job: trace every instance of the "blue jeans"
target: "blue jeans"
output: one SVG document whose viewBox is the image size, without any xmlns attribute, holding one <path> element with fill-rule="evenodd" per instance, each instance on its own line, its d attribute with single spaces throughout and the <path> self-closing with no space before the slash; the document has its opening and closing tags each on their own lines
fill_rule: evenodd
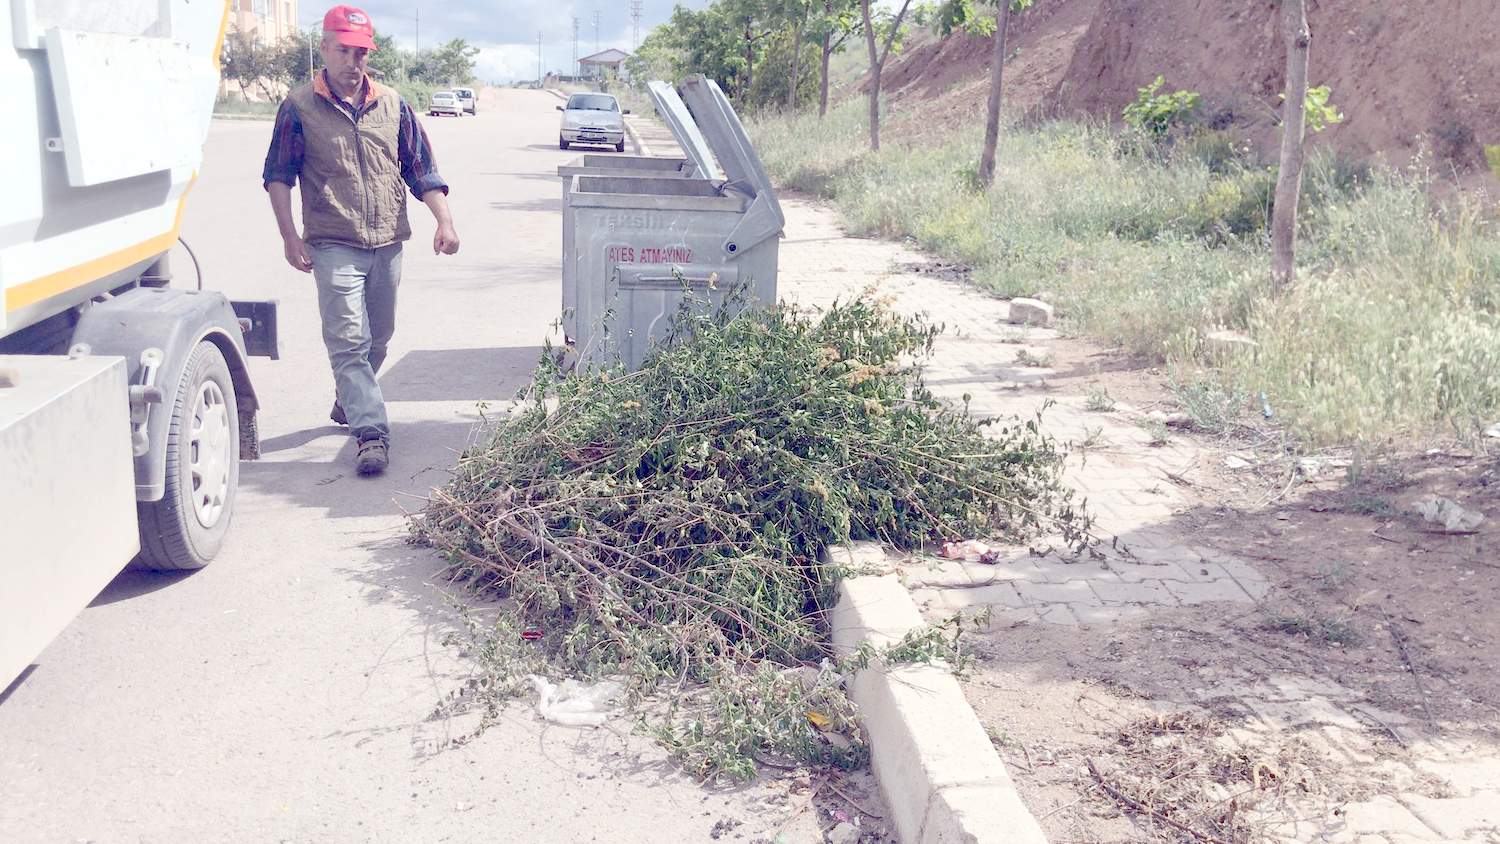
<svg viewBox="0 0 1500 844">
<path fill-rule="evenodd" d="M 396 295 L 401 273 L 401 242 L 372 250 L 332 243 L 310 244 L 324 339 L 333 371 L 337 400 L 343 408 L 352 434 L 358 438 L 389 437 L 390 429 L 383 398 L 376 376 L 386 356 L 388 343 L 395 330 Z"/>
</svg>

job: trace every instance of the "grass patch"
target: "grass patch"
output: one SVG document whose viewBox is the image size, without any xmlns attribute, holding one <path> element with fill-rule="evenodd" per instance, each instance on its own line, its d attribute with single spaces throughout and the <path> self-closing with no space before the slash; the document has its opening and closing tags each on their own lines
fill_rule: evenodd
<svg viewBox="0 0 1500 844">
<path fill-rule="evenodd" d="M 1403 515 L 1403 510 L 1390 500 L 1383 497 L 1371 495 L 1356 495 L 1340 508 L 1345 512 L 1353 514 L 1373 517 L 1390 518 Z"/>
<path fill-rule="evenodd" d="M 1320 615 L 1297 612 L 1279 614 L 1273 614 L 1268 617 L 1265 624 L 1266 629 L 1290 635 L 1335 645 L 1352 646 L 1362 641 L 1350 618 L 1345 615 Z"/>
<path fill-rule="evenodd" d="M 1164 151 L 1098 124 L 1051 122 L 1013 127 L 1001 138 L 995 187 L 976 192 L 966 180 L 981 142 L 978 126 L 925 130 L 893 111 L 891 125 L 885 150 L 868 152 L 863 102 L 847 102 L 820 121 L 815 115 L 767 116 L 750 126 L 767 167 L 785 186 L 833 198 L 853 233 L 914 241 L 941 257 L 973 268 L 973 280 L 1002 296 L 1045 295 L 1068 321 L 1101 341 L 1191 368 L 1217 367 L 1213 377 L 1229 392 L 1251 396 L 1264 392 L 1278 419 L 1307 444 L 1379 447 L 1395 436 L 1472 436 L 1500 416 L 1500 247 L 1488 209 L 1462 197 L 1440 207 L 1430 197 L 1427 172 L 1420 166 L 1401 172 L 1365 168 L 1337 156 L 1315 155 L 1306 170 L 1297 288 L 1277 301 L 1270 298 L 1267 232 L 1275 175 L 1220 134 L 1194 135 Z M 1258 343 L 1254 353 L 1214 362 L 1202 347 L 1205 334 L 1223 328 L 1245 332 Z"/>
<path fill-rule="evenodd" d="M 274 119 L 279 109 L 280 102 L 247 101 L 237 95 L 217 99 L 214 106 L 214 115 L 248 118 Z"/>
<path fill-rule="evenodd" d="M 1051 366 L 1052 362 L 1051 355 L 1045 352 L 1034 353 L 1028 349 L 1022 348 L 1017 351 L 1015 361 L 1020 366 L 1031 368 L 1046 368 Z"/>
<path fill-rule="evenodd" d="M 1112 412 L 1116 406 L 1116 402 L 1104 387 L 1096 385 L 1091 385 L 1088 391 L 1084 408 L 1087 412 L 1105 413 Z"/>
</svg>

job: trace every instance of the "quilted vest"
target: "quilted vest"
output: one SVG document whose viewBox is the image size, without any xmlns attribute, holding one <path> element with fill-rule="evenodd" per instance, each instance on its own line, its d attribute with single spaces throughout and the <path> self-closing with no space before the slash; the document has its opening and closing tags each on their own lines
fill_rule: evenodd
<svg viewBox="0 0 1500 844">
<path fill-rule="evenodd" d="M 410 239 L 411 231 L 406 211 L 407 188 L 400 171 L 399 151 L 401 99 L 398 93 L 369 79 L 365 104 L 354 114 L 336 101 L 321 71 L 313 81 L 296 88 L 289 96 L 298 110 L 304 138 L 304 154 L 301 177 L 303 238 L 310 243 L 333 242 L 371 249 Z"/>
</svg>

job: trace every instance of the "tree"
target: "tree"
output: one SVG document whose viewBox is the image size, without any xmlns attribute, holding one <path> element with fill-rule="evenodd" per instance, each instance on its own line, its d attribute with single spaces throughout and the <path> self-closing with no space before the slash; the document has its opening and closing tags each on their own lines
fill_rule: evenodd
<svg viewBox="0 0 1500 844">
<path fill-rule="evenodd" d="M 410 54 L 397 47 L 390 35 L 377 34 L 373 37 L 377 48 L 368 55 L 368 68 L 378 78 L 393 82 L 405 79 L 408 72 L 408 58 Z"/>
<path fill-rule="evenodd" d="M 430 81 L 436 84 L 459 85 L 468 85 L 474 81 L 475 58 L 479 53 L 479 48 L 468 45 L 464 39 L 455 38 L 441 46 L 428 57 L 429 72 L 433 77 Z"/>
<path fill-rule="evenodd" d="M 293 87 L 311 79 L 313 70 L 318 67 L 317 60 L 318 38 L 312 34 L 298 30 L 283 39 L 275 48 L 275 61 L 278 79 Z"/>
<path fill-rule="evenodd" d="M 223 77 L 237 82 L 242 94 L 248 98 L 248 90 L 251 85 L 258 87 L 267 99 L 273 98 L 267 84 L 277 73 L 275 54 L 259 42 L 253 34 L 237 30 L 227 36 L 221 55 L 221 70 Z"/>
<path fill-rule="evenodd" d="M 985 138 L 978 170 L 977 179 L 980 189 L 987 189 L 993 184 L 998 141 L 1003 83 L 1003 70 L 1007 51 L 1006 46 L 1009 16 L 1012 11 L 1023 11 L 1033 5 L 1034 0 L 997 0 L 993 41 L 994 45 L 989 96 L 987 107 Z"/>
<path fill-rule="evenodd" d="M 791 70 L 786 103 L 787 109 L 794 109 L 796 105 L 796 98 L 800 72 L 803 38 L 811 7 L 809 0 L 784 0 L 782 11 L 790 20 L 792 29 L 791 44 Z"/>
<path fill-rule="evenodd" d="M 840 51 L 849 37 L 860 30 L 861 24 L 854 0 L 822 0 L 821 7 L 810 23 L 810 31 L 819 44 L 821 59 L 819 110 L 820 118 L 827 115 L 830 84 L 829 75 L 831 57 Z"/>
<path fill-rule="evenodd" d="M 1306 17 L 1305 0 L 1282 0 L 1284 30 L 1286 42 L 1286 86 L 1283 105 L 1284 111 L 1279 173 L 1272 210 L 1271 234 L 1272 246 L 1272 279 L 1274 289 L 1279 292 L 1291 284 L 1295 270 L 1295 232 L 1304 158 L 1304 143 L 1306 123 L 1307 77 L 1311 36 Z"/>
<path fill-rule="evenodd" d="M 877 30 L 871 10 L 871 0 L 860 0 L 860 5 L 870 64 L 869 97 L 869 127 L 872 151 L 880 151 L 879 133 L 881 78 L 882 70 L 899 35 L 907 12 L 911 5 L 911 0 L 903 0 L 898 12 L 890 21 L 886 30 L 884 48 L 877 48 Z"/>
<path fill-rule="evenodd" d="M 674 78 L 683 69 L 683 52 L 672 44 L 671 32 L 665 27 L 660 27 L 649 32 L 634 53 L 626 59 L 624 65 L 627 76 L 635 87 L 642 88 L 646 82 L 658 79 Z"/>
</svg>

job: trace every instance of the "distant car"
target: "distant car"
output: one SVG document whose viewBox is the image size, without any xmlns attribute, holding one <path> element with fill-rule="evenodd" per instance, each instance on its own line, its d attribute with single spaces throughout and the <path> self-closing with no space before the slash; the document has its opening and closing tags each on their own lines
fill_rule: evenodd
<svg viewBox="0 0 1500 844">
<path fill-rule="evenodd" d="M 429 109 L 429 116 L 439 116 L 445 114 L 457 117 L 461 115 L 462 111 L 458 97 L 455 93 L 446 91 L 432 93 Z"/>
<path fill-rule="evenodd" d="M 596 93 L 578 93 L 572 95 L 564 106 L 558 106 L 558 110 L 563 112 L 559 138 L 559 149 L 567 150 L 573 144 L 605 145 L 612 146 L 618 152 L 623 152 L 625 148 L 623 114 L 629 114 L 628 110 L 622 111 L 616 98 L 612 95 Z"/>
<path fill-rule="evenodd" d="M 473 89 L 464 87 L 454 88 L 454 93 L 462 110 L 468 114 L 477 116 L 477 100 L 476 93 Z"/>
</svg>

